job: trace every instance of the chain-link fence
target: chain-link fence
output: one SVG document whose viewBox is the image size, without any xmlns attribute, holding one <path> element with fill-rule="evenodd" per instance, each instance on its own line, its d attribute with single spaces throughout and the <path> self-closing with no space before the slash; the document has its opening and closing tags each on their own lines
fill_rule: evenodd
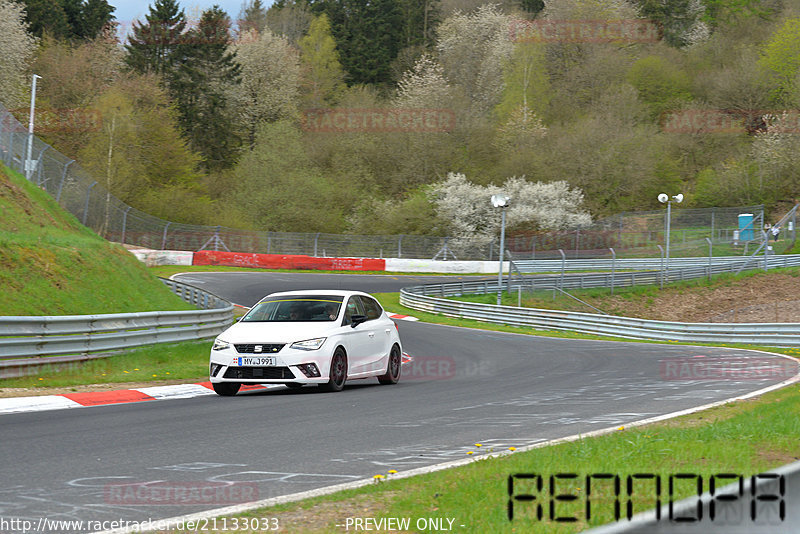
<svg viewBox="0 0 800 534">
<path fill-rule="evenodd" d="M 424 258 L 472 260 L 496 260 L 499 250 L 499 239 L 474 241 L 434 236 L 406 235 L 358 235 L 253 231 L 214 226 L 191 225 L 167 221 L 153 216 L 124 203 L 111 194 L 101 181 L 92 176 L 75 161 L 65 156 L 35 136 L 29 136 L 25 127 L 0 104 L 0 157 L 6 165 L 26 175 L 29 180 L 45 190 L 80 221 L 108 240 L 154 249 L 194 251 L 204 249 L 280 254 L 300 254 L 335 257 Z M 620 257 L 653 257 L 659 255 L 658 245 L 665 242 L 666 209 L 647 212 L 624 213 L 600 220 L 588 227 L 564 231 L 512 236 L 506 240 L 506 247 L 518 259 L 560 258 L 560 249 L 567 252 L 570 258 L 608 257 L 612 247 Z M 715 243 L 714 255 L 747 254 L 760 239 L 758 231 L 751 239 L 733 239 L 739 227 L 738 215 L 744 213 L 754 214 L 760 225 L 763 220 L 763 206 L 748 206 L 735 208 L 673 209 L 671 219 L 671 256 L 706 255 L 706 237 Z M 27 156 L 29 139 L 31 143 L 29 162 Z"/>
</svg>

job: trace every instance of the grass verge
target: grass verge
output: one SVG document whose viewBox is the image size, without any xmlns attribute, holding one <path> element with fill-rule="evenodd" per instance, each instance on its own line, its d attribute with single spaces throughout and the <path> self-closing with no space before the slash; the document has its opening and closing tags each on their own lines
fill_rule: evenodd
<svg viewBox="0 0 800 534">
<path fill-rule="evenodd" d="M 731 403 L 695 414 L 638 427 L 618 429 L 609 434 L 501 456 L 480 458 L 468 465 L 424 475 L 394 480 L 384 467 L 375 473 L 386 477 L 365 487 L 289 504 L 259 509 L 237 516 L 242 519 L 275 518 L 284 532 L 343 532 L 347 517 L 410 518 L 412 531 L 422 531 L 415 521 L 427 518 L 443 520 L 454 519 L 454 532 L 525 532 L 570 533 L 614 521 L 614 492 L 610 483 L 593 480 L 591 493 L 592 513 L 590 520 L 586 521 L 585 506 L 587 499 L 585 475 L 602 472 L 619 476 L 622 482 L 621 499 L 624 514 L 626 476 L 640 473 L 660 475 L 662 483 L 662 505 L 668 501 L 668 483 L 670 475 L 688 473 L 702 476 L 707 492 L 711 475 L 733 473 L 747 477 L 800 459 L 797 437 L 800 433 L 800 387 L 795 385 L 752 399 Z M 516 502 L 513 522 L 507 516 L 509 475 L 534 472 L 546 478 L 540 492 L 531 481 L 515 480 L 514 495 L 535 494 L 544 501 L 542 521 L 536 517 L 536 502 Z M 578 479 L 558 481 L 557 493 L 575 496 L 577 500 L 557 503 L 557 515 L 578 518 L 573 524 L 550 521 L 548 476 L 559 473 L 575 473 Z M 634 487 L 633 513 L 653 508 L 655 504 L 652 482 L 637 480 Z M 674 500 L 695 495 L 696 480 L 682 480 L 675 485 Z M 476 444 L 465 444 L 465 453 L 482 451 Z"/>
<path fill-rule="evenodd" d="M 65 388 L 83 386 L 90 384 L 113 384 L 151 382 L 156 386 L 161 381 L 203 381 L 208 379 L 208 362 L 211 340 L 189 341 L 172 344 L 159 344 L 142 347 L 105 358 L 52 366 L 43 366 L 39 375 L 4 379 L 0 383 L 0 392 L 4 388 Z"/>
</svg>

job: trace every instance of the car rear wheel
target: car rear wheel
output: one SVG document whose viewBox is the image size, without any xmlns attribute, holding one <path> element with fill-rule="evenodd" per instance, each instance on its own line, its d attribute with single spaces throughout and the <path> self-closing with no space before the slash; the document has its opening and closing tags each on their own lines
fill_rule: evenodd
<svg viewBox="0 0 800 534">
<path fill-rule="evenodd" d="M 337 392 L 343 390 L 347 375 L 347 359 L 344 350 L 339 346 L 335 351 L 331 360 L 331 365 L 328 382 L 319 386 L 324 390 L 331 392 Z"/>
<path fill-rule="evenodd" d="M 220 383 L 212 383 L 213 388 L 216 393 L 221 396 L 234 396 L 239 390 L 242 385 L 238 383 L 226 382 Z"/>
<path fill-rule="evenodd" d="M 401 353 L 400 349 L 397 345 L 393 345 L 388 360 L 386 373 L 378 377 L 379 383 L 385 385 L 396 384 L 399 380 L 401 372 Z"/>
</svg>

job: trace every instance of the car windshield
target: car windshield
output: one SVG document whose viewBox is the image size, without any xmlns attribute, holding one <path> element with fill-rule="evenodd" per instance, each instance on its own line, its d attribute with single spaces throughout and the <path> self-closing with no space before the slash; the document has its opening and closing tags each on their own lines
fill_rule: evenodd
<svg viewBox="0 0 800 534">
<path fill-rule="evenodd" d="M 242 322 L 303 322 L 336 321 L 343 301 L 343 296 L 309 295 L 300 296 L 283 296 L 267 297 L 257 304 L 242 318 Z"/>
</svg>

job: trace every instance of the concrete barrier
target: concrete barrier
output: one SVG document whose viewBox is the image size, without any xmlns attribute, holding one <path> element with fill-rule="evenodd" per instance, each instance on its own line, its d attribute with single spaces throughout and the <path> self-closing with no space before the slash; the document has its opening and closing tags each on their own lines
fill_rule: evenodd
<svg viewBox="0 0 800 534">
<path fill-rule="evenodd" d="M 458 273 L 467 274 L 478 273 L 497 274 L 499 261 L 447 261 L 423 259 L 410 259 L 386 258 L 386 270 L 392 272 L 405 272 L 422 273 L 426 272 L 437 273 Z M 509 262 L 504 262 L 504 271 L 508 272 L 509 266 Z"/>
<path fill-rule="evenodd" d="M 384 259 L 361 258 L 331 258 L 300 255 L 282 255 L 226 252 L 218 251 L 199 251 L 194 254 L 193 265 L 212 265 L 277 269 L 343 270 L 348 271 L 386 271 L 386 263 Z"/>
<path fill-rule="evenodd" d="M 192 265 L 194 253 L 190 251 L 167 251 L 147 249 L 130 249 L 129 251 L 148 266 L 171 265 L 183 265 L 187 266 Z"/>
</svg>

